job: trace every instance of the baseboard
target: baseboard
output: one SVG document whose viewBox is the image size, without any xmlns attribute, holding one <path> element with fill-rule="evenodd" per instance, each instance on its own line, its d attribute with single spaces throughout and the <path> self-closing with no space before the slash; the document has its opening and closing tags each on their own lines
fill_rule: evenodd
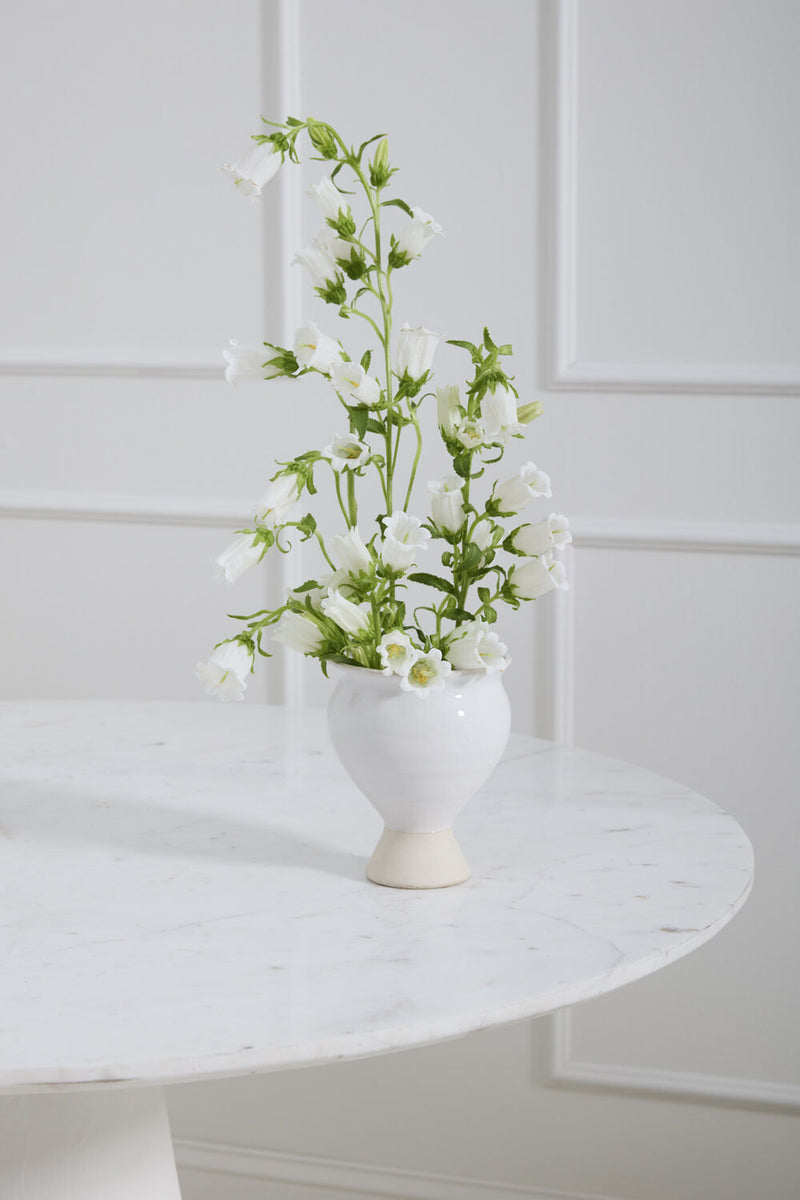
<svg viewBox="0 0 800 1200">
<path fill-rule="evenodd" d="M 357 1200 L 368 1197 L 372 1200 L 615 1200 L 607 1196 L 522 1186 L 307 1156 L 292 1155 L 273 1151 L 176 1138 L 175 1151 L 178 1170 L 225 1177 L 224 1200 L 237 1200 L 235 1181 L 239 1179 L 306 1189 L 318 1189 L 322 1200 L 327 1192 L 350 1196 Z"/>
</svg>

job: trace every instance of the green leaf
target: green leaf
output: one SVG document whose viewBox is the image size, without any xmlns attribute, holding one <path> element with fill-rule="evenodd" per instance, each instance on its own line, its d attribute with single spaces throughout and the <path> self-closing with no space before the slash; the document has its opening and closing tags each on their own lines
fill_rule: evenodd
<svg viewBox="0 0 800 1200">
<path fill-rule="evenodd" d="M 365 352 L 360 361 L 361 365 L 365 372 L 368 372 L 371 362 L 372 353 L 370 349 L 365 351 Z"/>
<path fill-rule="evenodd" d="M 304 540 L 308 540 L 315 532 L 317 525 L 316 521 L 312 514 L 308 513 L 297 523 L 297 529 L 305 535 Z"/>
<path fill-rule="evenodd" d="M 490 589 L 486 587 L 478 587 L 478 593 L 479 597 L 484 605 L 488 604 L 491 594 Z"/>
<path fill-rule="evenodd" d="M 363 440 L 366 432 L 369 419 L 369 413 L 367 408 L 362 406 L 354 406 L 348 408 L 351 423 L 360 440 Z"/>
<path fill-rule="evenodd" d="M 381 202 L 381 207 L 395 206 L 401 209 L 409 216 L 413 218 L 413 212 L 409 205 L 404 200 L 397 198 L 386 200 Z"/>
<path fill-rule="evenodd" d="M 494 623 L 497 619 L 497 613 L 495 609 L 491 606 L 487 606 L 484 611 L 486 619 L 489 623 Z"/>
<path fill-rule="evenodd" d="M 488 330 L 488 328 L 484 328 L 483 335 L 483 340 L 485 348 L 491 352 L 497 352 L 497 348 L 492 340 Z"/>
<path fill-rule="evenodd" d="M 292 589 L 292 592 L 297 593 L 303 593 L 319 587 L 319 583 L 314 579 L 306 581 L 302 584 Z"/>
<path fill-rule="evenodd" d="M 296 118 L 291 117 L 287 117 L 285 123 L 289 126 L 301 126 L 305 123 Z"/>
<path fill-rule="evenodd" d="M 472 452 L 467 451 L 457 455 L 453 462 L 454 471 L 462 478 L 469 478 L 470 474 L 471 458 Z"/>
<path fill-rule="evenodd" d="M 383 424 L 378 420 L 376 418 L 370 417 L 367 422 L 367 431 L 381 435 L 385 435 L 386 430 Z"/>
<path fill-rule="evenodd" d="M 502 356 L 508 356 L 512 355 L 513 351 L 511 344 L 504 344 L 498 348 L 498 354 Z"/>
<path fill-rule="evenodd" d="M 408 578 L 413 581 L 432 587 L 438 590 L 454 596 L 455 592 L 453 585 L 448 581 L 438 576 L 424 572 L 409 574 Z"/>
</svg>

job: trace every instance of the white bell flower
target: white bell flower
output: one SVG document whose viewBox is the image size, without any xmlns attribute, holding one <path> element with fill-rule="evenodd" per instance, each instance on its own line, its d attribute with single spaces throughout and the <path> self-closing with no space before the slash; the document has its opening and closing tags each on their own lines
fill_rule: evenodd
<svg viewBox="0 0 800 1200">
<path fill-rule="evenodd" d="M 316 237 L 309 247 L 297 252 L 292 261 L 292 265 L 302 265 L 309 271 L 314 287 L 325 288 L 331 284 L 337 283 L 339 279 L 339 269 L 325 242 L 321 237 Z"/>
<path fill-rule="evenodd" d="M 304 654 L 313 653 L 319 650 L 324 640 L 322 633 L 314 622 L 301 614 L 288 610 L 281 616 L 272 634 L 272 640 Z"/>
<path fill-rule="evenodd" d="M 230 545 L 213 560 L 215 566 L 217 578 L 233 584 L 242 574 L 261 559 L 264 548 L 264 542 L 254 542 L 252 533 L 244 533 L 236 536 Z"/>
<path fill-rule="evenodd" d="M 356 362 L 342 362 L 335 365 L 331 373 L 331 381 L 335 389 L 354 405 L 361 406 L 371 406 L 378 402 L 381 390 L 378 380 L 368 375 L 362 366 Z"/>
<path fill-rule="evenodd" d="M 408 375 L 413 379 L 419 379 L 430 370 L 436 350 L 443 336 L 421 326 L 413 327 L 404 322 L 400 330 L 395 369 L 398 376 Z"/>
<path fill-rule="evenodd" d="M 567 518 L 560 514 L 551 514 L 548 520 L 523 526 L 512 534 L 511 546 L 527 556 L 537 556 L 547 554 L 555 547 L 569 543 L 572 539 Z"/>
<path fill-rule="evenodd" d="M 400 678 L 400 685 L 403 690 L 413 692 L 421 698 L 426 698 L 430 692 L 443 689 L 445 685 L 445 679 L 451 672 L 451 663 L 443 659 L 441 653 L 437 648 L 420 654 L 411 665 L 407 674 Z"/>
<path fill-rule="evenodd" d="M 334 536 L 331 541 L 332 552 L 341 564 L 344 571 L 349 575 L 355 575 L 370 569 L 372 561 L 368 550 L 361 537 L 357 528 L 351 528 L 344 534 Z"/>
<path fill-rule="evenodd" d="M 290 519 L 295 505 L 299 499 L 299 488 L 296 474 L 281 476 L 271 482 L 255 507 L 255 518 L 258 523 L 270 529 L 276 528 L 285 518 Z"/>
<path fill-rule="evenodd" d="M 224 164 L 222 168 L 233 176 L 234 182 L 241 192 L 254 202 L 260 198 L 263 187 L 273 178 L 282 165 L 282 157 L 280 152 L 276 152 L 271 142 L 253 145 L 235 164 Z"/>
<path fill-rule="evenodd" d="M 434 481 L 428 483 L 428 488 L 431 493 L 431 507 L 433 520 L 436 525 L 452 533 L 456 533 L 463 525 L 466 518 L 466 514 L 463 504 L 463 498 L 462 489 L 464 485 L 464 480 L 456 474 L 448 475 L 442 482 Z"/>
<path fill-rule="evenodd" d="M 437 417 L 439 426 L 445 436 L 451 438 L 455 437 L 457 425 L 460 419 L 460 399 L 458 387 L 454 385 L 446 385 L 437 388 Z"/>
<path fill-rule="evenodd" d="M 334 365 L 343 361 L 343 352 L 339 343 L 331 337 L 322 333 L 314 322 L 308 322 L 297 330 L 294 347 L 295 356 L 300 366 L 309 369 L 315 369 L 329 376 Z"/>
<path fill-rule="evenodd" d="M 521 467 L 518 475 L 506 481 L 497 488 L 494 497 L 500 511 L 507 513 L 519 513 L 533 497 L 551 497 L 551 482 L 548 476 L 537 468 L 533 462 L 528 462 Z"/>
<path fill-rule="evenodd" d="M 517 417 L 516 396 L 504 382 L 498 382 L 492 391 L 488 392 L 482 400 L 481 409 L 487 433 L 492 440 L 506 440 L 515 433 L 521 433 L 523 428 Z"/>
<path fill-rule="evenodd" d="M 493 538 L 494 530 L 492 523 L 483 517 L 473 528 L 470 537 L 470 542 L 476 544 L 481 551 L 486 550 L 491 543 Z"/>
<path fill-rule="evenodd" d="M 339 589 L 333 588 L 321 602 L 321 607 L 324 614 L 347 633 L 352 634 L 362 633 L 370 627 L 371 621 L 371 609 L 369 603 L 355 604 L 344 597 Z"/>
<path fill-rule="evenodd" d="M 457 670 L 483 670 L 490 674 L 504 671 L 510 663 L 507 647 L 483 620 L 478 620 L 457 628 L 447 653 L 448 659 Z"/>
<path fill-rule="evenodd" d="M 434 218 L 415 205 L 412 209 L 412 219 L 398 234 L 394 248 L 397 253 L 404 254 L 411 260 L 419 257 L 424 247 L 438 234 L 442 234 L 442 227 L 433 219 Z"/>
<path fill-rule="evenodd" d="M 383 635 L 377 647 L 381 662 L 381 669 L 384 675 L 389 676 L 393 674 L 405 676 L 415 661 L 419 658 L 421 651 L 413 645 L 409 636 L 400 630 L 395 630 Z"/>
<path fill-rule="evenodd" d="M 320 182 L 309 189 L 308 195 L 316 199 L 324 219 L 336 220 L 341 209 L 347 214 L 350 210 L 348 200 L 337 188 L 330 176 L 324 176 Z"/>
<path fill-rule="evenodd" d="M 329 460 L 333 469 L 339 472 L 346 470 L 356 470 L 362 466 L 368 461 L 371 451 L 369 446 L 359 440 L 356 434 L 348 433 L 343 435 L 333 434 L 331 441 L 321 452 L 323 458 Z"/>
<path fill-rule="evenodd" d="M 519 599 L 528 600 L 536 599 L 550 590 L 556 588 L 568 590 L 569 586 L 561 563 L 553 563 L 549 556 L 544 556 L 526 560 L 519 566 L 513 568 L 509 576 L 509 582 L 515 594 Z"/>
<path fill-rule="evenodd" d="M 231 339 L 229 349 L 222 352 L 226 365 L 224 379 L 231 384 L 267 379 L 283 374 L 279 368 L 266 364 L 265 360 L 272 356 L 272 350 L 263 346 L 241 345 L 235 340 Z"/>
<path fill-rule="evenodd" d="M 430 535 L 428 531 L 422 528 L 422 520 L 404 512 L 396 512 L 386 521 L 384 538 L 381 547 L 380 555 L 384 564 L 393 570 L 406 570 L 415 564 L 417 552 L 421 549 L 427 549 Z"/>
<path fill-rule="evenodd" d="M 252 672 L 253 656 L 251 649 L 236 640 L 224 643 L 215 649 L 207 663 L 198 663 L 196 677 L 204 683 L 207 694 L 216 695 L 223 701 L 243 701 L 247 683 L 247 677 Z"/>
<path fill-rule="evenodd" d="M 457 441 L 468 450 L 476 450 L 487 444 L 491 439 L 487 433 L 485 424 L 481 419 L 465 418 L 457 425 L 455 433 Z"/>
</svg>

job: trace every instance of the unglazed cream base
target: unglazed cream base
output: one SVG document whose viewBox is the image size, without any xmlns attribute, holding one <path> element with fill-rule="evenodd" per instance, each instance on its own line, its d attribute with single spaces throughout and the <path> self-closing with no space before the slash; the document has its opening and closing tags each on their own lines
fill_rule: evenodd
<svg viewBox="0 0 800 1200">
<path fill-rule="evenodd" d="M 425 889 L 450 887 L 466 881 L 471 876 L 469 867 L 451 829 L 425 833 L 403 832 L 385 829 L 367 866 L 367 877 L 374 883 L 394 888 Z"/>
</svg>

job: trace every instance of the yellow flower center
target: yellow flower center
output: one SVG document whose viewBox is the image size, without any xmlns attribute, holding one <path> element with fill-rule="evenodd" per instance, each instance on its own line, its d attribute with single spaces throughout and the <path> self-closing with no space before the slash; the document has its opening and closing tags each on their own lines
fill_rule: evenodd
<svg viewBox="0 0 800 1200">
<path fill-rule="evenodd" d="M 360 448 L 357 446 L 352 444 L 348 444 L 341 449 L 340 452 L 341 456 L 350 459 L 355 459 L 359 457 L 361 452 Z"/>
<path fill-rule="evenodd" d="M 420 686 L 427 686 L 428 682 L 434 677 L 435 672 L 425 659 L 420 659 L 411 668 L 409 674 L 409 678 L 416 684 Z"/>
<path fill-rule="evenodd" d="M 401 645 L 394 643 L 396 644 L 389 644 L 387 648 L 387 652 L 389 659 L 393 660 L 402 659 L 406 653 L 404 649 Z"/>
</svg>

